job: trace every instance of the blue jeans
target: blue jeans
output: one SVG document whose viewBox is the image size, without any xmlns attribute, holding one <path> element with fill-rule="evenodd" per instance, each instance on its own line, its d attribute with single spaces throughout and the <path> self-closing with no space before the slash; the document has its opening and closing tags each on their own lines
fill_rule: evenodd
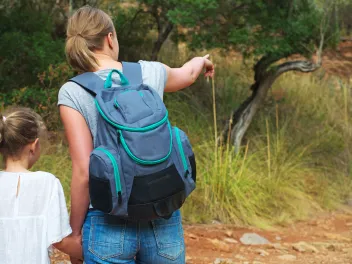
<svg viewBox="0 0 352 264">
<path fill-rule="evenodd" d="M 99 264 L 117 263 L 140 264 L 185 264 L 185 249 L 182 224 L 180 212 L 176 211 L 169 220 L 159 219 L 147 222 L 133 222 L 120 219 L 105 217 L 104 213 L 97 211 L 89 211 L 85 220 L 83 228 L 83 249 L 84 259 L 86 264 L 101 263 Z"/>
</svg>

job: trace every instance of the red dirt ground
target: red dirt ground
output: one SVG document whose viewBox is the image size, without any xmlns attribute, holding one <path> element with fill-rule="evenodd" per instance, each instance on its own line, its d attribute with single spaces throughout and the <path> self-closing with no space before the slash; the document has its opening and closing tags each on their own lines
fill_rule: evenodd
<svg viewBox="0 0 352 264">
<path fill-rule="evenodd" d="M 312 220 L 297 223 L 287 227 L 276 228 L 275 231 L 264 231 L 253 229 L 245 229 L 230 225 L 215 224 L 211 225 L 184 225 L 187 257 L 187 264 L 211 264 L 215 263 L 222 264 L 281 264 L 285 263 L 316 264 L 352 264 L 352 211 L 346 211 L 320 215 Z M 255 233 L 269 240 L 270 244 L 258 246 L 245 246 L 240 242 L 240 238 L 245 233 Z M 57 251 L 56 251 L 52 259 L 54 264 L 64 264 L 68 263 L 68 257 Z M 306 252 L 300 252 L 294 249 L 299 242 L 305 242 Z"/>
</svg>

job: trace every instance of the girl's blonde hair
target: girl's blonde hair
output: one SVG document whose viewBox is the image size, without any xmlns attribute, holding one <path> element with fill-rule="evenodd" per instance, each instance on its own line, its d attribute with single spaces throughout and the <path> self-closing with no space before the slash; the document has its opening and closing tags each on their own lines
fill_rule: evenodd
<svg viewBox="0 0 352 264">
<path fill-rule="evenodd" d="M 103 48 L 104 38 L 110 33 L 116 34 L 113 23 L 110 17 L 106 13 L 99 9 L 88 6 L 84 6 L 76 11 L 68 20 L 66 46 L 65 50 L 68 61 L 75 69 L 85 72 L 92 71 L 98 68 L 98 63 L 94 55 L 94 50 L 100 50 Z"/>
<path fill-rule="evenodd" d="M 14 157 L 18 158 L 22 151 L 25 146 L 29 144 L 34 142 L 42 133 L 45 129 L 45 127 L 41 117 L 32 110 L 27 108 L 18 108 L 13 110 L 8 114 L 4 116 L 0 113 L 0 152 L 5 159 L 8 157 Z"/>
</svg>

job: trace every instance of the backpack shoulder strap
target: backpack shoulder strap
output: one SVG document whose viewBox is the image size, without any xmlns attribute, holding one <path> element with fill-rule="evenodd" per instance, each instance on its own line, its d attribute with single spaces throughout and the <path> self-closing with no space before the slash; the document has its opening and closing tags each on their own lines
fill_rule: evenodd
<svg viewBox="0 0 352 264">
<path fill-rule="evenodd" d="M 102 89 L 104 86 L 104 80 L 102 80 L 99 76 L 92 72 L 87 72 L 70 79 L 69 81 L 73 82 L 79 85 L 90 93 L 94 96 L 98 93 L 98 91 Z"/>
<path fill-rule="evenodd" d="M 143 82 L 141 65 L 139 63 L 123 62 L 122 61 L 123 70 L 123 74 L 128 80 L 131 85 L 133 85 L 142 84 Z"/>
</svg>

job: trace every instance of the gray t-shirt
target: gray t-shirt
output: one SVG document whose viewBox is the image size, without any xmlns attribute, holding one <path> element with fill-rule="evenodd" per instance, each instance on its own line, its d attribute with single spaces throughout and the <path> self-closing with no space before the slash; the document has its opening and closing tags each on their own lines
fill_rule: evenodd
<svg viewBox="0 0 352 264">
<path fill-rule="evenodd" d="M 74 109 L 81 113 L 85 119 L 91 132 L 93 138 L 94 146 L 97 132 L 97 124 L 98 112 L 96 109 L 93 96 L 77 84 L 72 82 L 66 82 L 61 88 L 59 92 L 58 99 L 58 105 L 64 105 Z M 158 92 L 161 98 L 163 98 L 164 88 L 166 84 L 167 80 L 167 73 L 164 65 L 158 62 L 139 61 L 142 71 L 143 83 L 149 86 Z M 112 69 L 106 69 L 95 72 L 98 76 L 105 80 L 107 76 Z M 120 79 L 118 74 L 113 74 L 113 87 L 120 86 Z"/>
</svg>

